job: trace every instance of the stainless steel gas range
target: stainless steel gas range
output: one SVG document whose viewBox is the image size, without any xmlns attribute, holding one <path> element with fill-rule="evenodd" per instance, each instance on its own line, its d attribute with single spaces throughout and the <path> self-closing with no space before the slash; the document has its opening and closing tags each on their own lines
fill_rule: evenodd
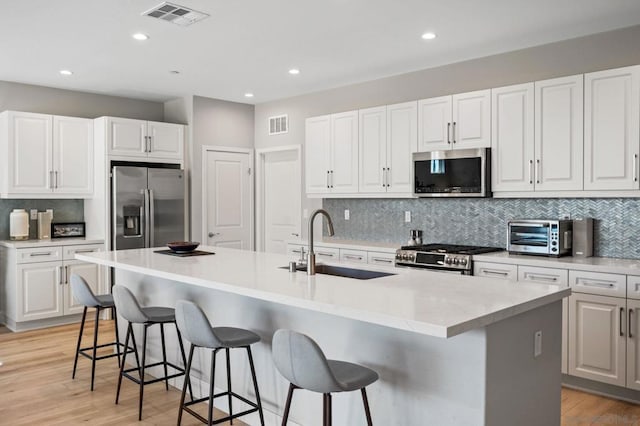
<svg viewBox="0 0 640 426">
<path fill-rule="evenodd" d="M 503 248 L 474 246 L 470 246 L 443 244 L 424 244 L 426 245 L 408 246 L 404 246 L 396 251 L 395 266 L 402 266 L 436 270 L 467 275 L 473 275 L 473 255 L 505 250 Z"/>
</svg>

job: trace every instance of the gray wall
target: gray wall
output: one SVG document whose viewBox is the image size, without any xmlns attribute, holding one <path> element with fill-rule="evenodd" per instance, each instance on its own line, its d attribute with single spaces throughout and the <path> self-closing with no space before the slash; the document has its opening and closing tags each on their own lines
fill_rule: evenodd
<svg viewBox="0 0 640 426">
<path fill-rule="evenodd" d="M 202 147 L 209 145 L 252 149 L 254 145 L 254 106 L 252 105 L 194 96 L 192 108 L 192 126 L 190 152 L 191 163 L 190 168 L 191 196 L 192 240 L 201 241 L 202 235 Z"/>
<path fill-rule="evenodd" d="M 628 28 L 477 59 L 419 71 L 401 75 L 282 100 L 256 105 L 255 145 L 257 149 L 285 145 L 299 144 L 304 146 L 304 120 L 308 117 L 331 113 L 477 90 L 631 65 L 640 64 L 640 25 Z M 287 134 L 268 136 L 266 123 L 269 116 L 288 113 L 290 129 Z M 315 208 L 321 205 L 320 201 L 306 198 L 303 185 L 303 208 Z M 387 216 L 376 216 L 370 226 L 381 225 L 392 218 Z M 351 201 L 331 201 L 330 206 L 338 210 L 341 203 L 347 206 Z M 376 239 L 376 234 L 361 235 L 369 239 Z M 404 238 L 405 232 L 397 237 Z"/>
<path fill-rule="evenodd" d="M 90 118 L 94 118 L 107 115 L 114 116 L 159 121 L 164 121 L 164 105 L 160 103 L 98 94 L 94 94 L 39 86 L 0 81 L 0 111 L 11 110 Z M 83 200 L 14 200 L 0 199 L 0 239 L 9 239 L 9 213 L 15 208 L 37 209 L 42 212 L 48 208 L 54 208 L 54 222 L 83 221 Z M 34 239 L 37 235 L 36 221 L 30 221 L 30 236 Z"/>
</svg>

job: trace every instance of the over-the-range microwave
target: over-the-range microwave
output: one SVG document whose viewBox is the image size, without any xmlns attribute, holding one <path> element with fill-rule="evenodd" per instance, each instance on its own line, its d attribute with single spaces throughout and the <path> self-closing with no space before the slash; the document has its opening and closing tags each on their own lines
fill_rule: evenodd
<svg viewBox="0 0 640 426">
<path fill-rule="evenodd" d="M 418 197 L 491 197 L 490 180 L 490 148 L 480 148 L 478 149 L 467 149 L 413 153 L 414 195 Z"/>
</svg>

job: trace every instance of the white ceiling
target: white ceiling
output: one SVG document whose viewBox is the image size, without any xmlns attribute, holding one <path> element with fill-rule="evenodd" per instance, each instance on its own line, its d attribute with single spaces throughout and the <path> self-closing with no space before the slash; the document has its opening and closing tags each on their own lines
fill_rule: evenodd
<svg viewBox="0 0 640 426">
<path fill-rule="evenodd" d="M 0 80 L 19 82 L 160 101 L 190 94 L 249 103 L 259 103 L 488 55 L 638 24 L 640 20 L 640 0 L 264 0 L 177 0 L 173 2 L 210 14 L 209 18 L 186 28 L 140 15 L 162 1 L 158 0 L 0 0 Z M 131 38 L 133 32 L 144 32 L 151 37 L 142 43 Z M 420 36 L 427 31 L 434 31 L 439 38 L 425 42 Z M 59 69 L 71 69 L 75 74 L 69 77 L 59 76 Z M 286 71 L 293 67 L 301 69 L 300 75 L 292 76 Z M 254 99 L 244 98 L 245 91 L 255 93 Z M 180 75 L 169 74 L 169 70 L 180 70 Z"/>
</svg>

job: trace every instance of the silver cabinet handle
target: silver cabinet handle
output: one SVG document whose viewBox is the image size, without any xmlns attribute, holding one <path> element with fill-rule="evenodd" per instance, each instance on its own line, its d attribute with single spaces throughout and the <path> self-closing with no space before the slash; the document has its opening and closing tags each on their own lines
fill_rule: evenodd
<svg viewBox="0 0 640 426">
<path fill-rule="evenodd" d="M 69 284 L 69 269 L 68 271 L 69 266 L 67 265 L 65 265 L 64 268 L 64 280 L 65 284 Z"/>
<path fill-rule="evenodd" d="M 616 286 L 613 283 L 590 281 L 583 280 L 578 282 L 579 286 L 581 284 L 588 287 L 608 288 L 612 288 Z"/>
<path fill-rule="evenodd" d="M 387 188 L 390 187 L 390 168 L 388 167 L 387 166 L 386 183 Z"/>
<path fill-rule="evenodd" d="M 218 232 L 209 232 L 208 235 L 208 237 L 212 238 L 219 235 L 221 234 Z"/>
<path fill-rule="evenodd" d="M 80 249 L 78 250 L 77 250 L 73 253 L 88 253 L 96 251 L 98 249 Z"/>
<path fill-rule="evenodd" d="M 632 332 L 632 318 L 633 310 L 634 309 L 630 308 L 628 314 L 628 337 L 631 338 L 633 337 Z"/>
<path fill-rule="evenodd" d="M 384 166 L 382 169 L 382 186 L 383 188 L 386 187 L 386 169 Z"/>
<path fill-rule="evenodd" d="M 531 274 L 527 274 L 526 277 L 532 280 L 543 281 L 555 282 L 559 279 L 558 278 L 553 276 L 535 275 Z"/>
<path fill-rule="evenodd" d="M 53 252 L 35 252 L 28 255 L 31 257 L 48 256 L 49 256 L 53 254 Z"/>
<path fill-rule="evenodd" d="M 453 122 L 452 127 L 452 141 L 454 145 L 456 142 L 456 122 Z"/>
<path fill-rule="evenodd" d="M 322 252 L 318 252 L 317 255 L 321 256 L 330 257 L 334 257 L 335 255 L 334 253 Z"/>
<path fill-rule="evenodd" d="M 334 179 L 333 175 L 334 171 L 332 169 L 330 172 L 330 187 L 333 188 L 334 186 Z"/>
<path fill-rule="evenodd" d="M 529 160 L 529 183 L 532 184 L 533 184 L 533 160 Z"/>
<path fill-rule="evenodd" d="M 493 270 L 483 269 L 481 272 L 486 275 L 494 275 L 506 277 L 510 274 L 508 272 Z"/>
<path fill-rule="evenodd" d="M 148 136 L 148 144 L 149 146 L 148 151 L 150 154 L 153 150 L 152 140 L 152 136 Z"/>
<path fill-rule="evenodd" d="M 292 252 L 295 253 L 301 253 L 301 250 L 299 249 L 293 249 Z"/>
<path fill-rule="evenodd" d="M 353 255 L 345 254 L 344 257 L 348 259 L 359 260 L 363 260 L 363 257 L 358 255 Z"/>
<path fill-rule="evenodd" d="M 451 144 L 451 139 L 450 135 L 451 123 L 447 123 L 447 143 L 450 144 Z"/>
<path fill-rule="evenodd" d="M 541 165 L 540 159 L 537 159 L 536 162 L 536 183 L 539 184 L 540 184 L 540 178 L 541 172 L 540 163 Z"/>
<path fill-rule="evenodd" d="M 624 334 L 622 328 L 623 320 L 624 308 L 621 307 L 619 313 L 619 334 L 620 336 L 624 336 Z"/>
<path fill-rule="evenodd" d="M 326 184 L 327 188 L 330 188 L 329 177 L 329 172 L 327 169 Z"/>
<path fill-rule="evenodd" d="M 638 154 L 634 154 L 633 165 L 633 176 L 634 182 L 636 182 L 638 181 L 637 168 L 638 158 Z"/>
<path fill-rule="evenodd" d="M 299 237 L 299 234 L 297 233 L 291 233 L 292 236 Z"/>
<path fill-rule="evenodd" d="M 389 263 L 393 263 L 393 260 L 389 259 L 373 257 L 372 259 L 374 262 Z"/>
</svg>

